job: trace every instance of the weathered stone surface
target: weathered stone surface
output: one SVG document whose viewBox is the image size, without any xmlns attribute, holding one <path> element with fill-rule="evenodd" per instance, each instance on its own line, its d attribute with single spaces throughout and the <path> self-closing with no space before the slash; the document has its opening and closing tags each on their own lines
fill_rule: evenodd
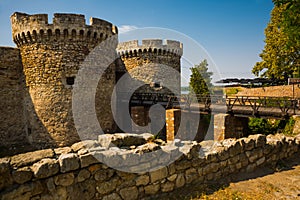
<svg viewBox="0 0 300 200">
<path fill-rule="evenodd" d="M 179 188 L 183 186 L 184 186 L 185 182 L 185 179 L 184 174 L 180 173 L 182 174 L 178 174 L 177 179 L 176 177 L 176 182 L 175 183 L 177 188 Z"/>
<path fill-rule="evenodd" d="M 69 153 L 71 154 L 62 154 L 59 158 L 60 171 L 63 173 L 78 169 L 80 165 L 79 164 L 79 160 L 77 154 L 73 153 Z"/>
<path fill-rule="evenodd" d="M 82 155 L 79 157 L 80 161 L 81 167 L 86 167 L 90 165 L 95 164 L 101 162 L 94 156 L 95 154 L 93 153 L 87 153 L 89 154 Z"/>
<path fill-rule="evenodd" d="M 256 166 L 262 165 L 265 161 L 267 159 L 264 157 L 261 158 L 256 161 Z"/>
<path fill-rule="evenodd" d="M 137 174 L 126 172 L 120 171 L 116 171 L 116 173 L 123 181 L 127 181 L 134 180 L 137 176 Z"/>
<path fill-rule="evenodd" d="M 175 181 L 177 177 L 177 174 L 174 174 L 170 176 L 166 179 L 169 180 L 171 182 Z"/>
<path fill-rule="evenodd" d="M 245 147 L 243 148 L 247 151 L 250 151 L 254 149 L 255 145 L 255 140 L 251 138 L 244 138 L 244 140 L 243 140 L 245 143 Z"/>
<path fill-rule="evenodd" d="M 151 184 L 144 187 L 145 194 L 150 195 L 156 194 L 160 189 L 160 184 L 158 183 L 154 183 L 156 184 Z"/>
<path fill-rule="evenodd" d="M 94 177 L 96 181 L 101 181 L 99 182 L 107 180 L 113 176 L 114 174 L 114 170 L 110 169 L 101 169 L 103 170 L 99 170 L 95 173 Z"/>
<path fill-rule="evenodd" d="M 161 185 L 161 191 L 164 192 L 170 192 L 174 190 L 175 184 L 171 182 L 168 181 L 162 184 Z"/>
<path fill-rule="evenodd" d="M 74 152 L 77 152 L 82 149 L 88 149 L 95 148 L 99 146 L 99 143 L 97 141 L 93 140 L 85 140 L 80 142 L 79 142 L 72 145 L 71 148 Z"/>
<path fill-rule="evenodd" d="M 54 183 L 57 185 L 64 186 L 68 186 L 74 183 L 74 174 L 72 173 L 69 173 L 65 174 L 61 174 L 54 177 Z"/>
<path fill-rule="evenodd" d="M 251 172 L 255 170 L 256 166 L 256 163 L 252 163 L 254 164 L 249 164 L 246 169 L 247 172 Z"/>
<path fill-rule="evenodd" d="M 15 171 L 13 171 L 12 176 L 15 182 L 19 184 L 22 184 L 26 182 L 30 181 L 33 175 L 33 173 L 29 167 L 24 167 L 19 169 L 18 169 Z"/>
<path fill-rule="evenodd" d="M 67 194 L 69 199 L 75 199 L 73 200 L 82 199 L 96 199 L 96 180 L 95 182 L 94 180 L 90 178 L 82 182 L 76 182 L 76 178 L 74 184 L 71 185 L 67 187 Z"/>
<path fill-rule="evenodd" d="M 167 167 L 163 167 L 163 168 L 150 172 L 150 175 L 151 183 L 153 183 L 159 180 L 161 180 L 167 177 L 168 176 L 168 172 Z"/>
<path fill-rule="evenodd" d="M 180 170 L 189 169 L 187 168 L 191 167 L 192 163 L 186 160 L 182 160 L 184 161 L 182 161 L 177 162 L 176 160 L 175 164 L 176 162 L 175 168 L 176 166 L 176 170 Z"/>
<path fill-rule="evenodd" d="M 134 200 L 138 199 L 138 190 L 136 186 L 132 186 L 134 187 L 125 188 L 120 190 L 120 194 L 122 198 L 122 199 L 127 200 Z"/>
<path fill-rule="evenodd" d="M 54 149 L 54 151 L 56 155 L 67 154 L 72 152 L 72 149 L 69 147 L 62 147 Z"/>
<path fill-rule="evenodd" d="M 33 172 L 35 177 L 38 178 L 44 178 L 52 176 L 58 173 L 59 171 L 59 165 L 57 160 L 53 159 L 44 159 L 34 164 L 31 168 Z"/>
<path fill-rule="evenodd" d="M 150 180 L 149 176 L 147 175 L 140 175 L 142 176 L 138 176 L 136 179 L 136 185 L 139 186 L 144 185 L 144 186 L 148 184 Z"/>
<path fill-rule="evenodd" d="M 213 163 L 206 165 L 203 169 L 203 174 L 208 174 L 212 173 L 217 172 L 219 168 L 219 164 L 217 163 Z"/>
<path fill-rule="evenodd" d="M 186 183 L 190 183 L 198 178 L 198 174 L 196 169 L 195 168 L 191 168 L 185 171 L 185 175 Z"/>
<path fill-rule="evenodd" d="M 13 156 L 12 158 L 11 156 L 11 165 L 15 166 L 13 167 L 18 167 L 27 166 L 32 164 L 36 162 L 45 158 L 50 158 L 54 157 L 54 153 L 52 149 L 45 149 L 47 150 L 42 150 L 31 152 L 26 153 Z"/>
<path fill-rule="evenodd" d="M 113 193 L 109 195 L 103 197 L 102 200 L 122 200 L 120 196 L 116 193 Z"/>
<path fill-rule="evenodd" d="M 115 178 L 117 177 L 113 178 L 110 181 L 106 182 L 102 182 L 97 185 L 96 189 L 100 194 L 105 195 L 103 194 L 108 194 L 115 190 L 117 186 L 120 182 L 119 178 Z"/>
<path fill-rule="evenodd" d="M 24 104 L 24 87 L 25 89 L 24 77 L 22 73 L 22 63 L 20 55 L 20 50 L 16 48 L 8 47 L 0 47 L 0 118 L 1 116 L 0 125 L 0 146 L 8 148 L 14 145 L 19 144 L 23 144 L 27 142 L 27 136 L 24 124 L 26 123 Z M 1 153 L 6 153 L 2 151 Z"/>
<path fill-rule="evenodd" d="M 8 158 L 1 158 L 0 161 L 0 190 L 1 190 L 6 187 L 10 186 L 13 182 L 13 179 L 10 172 L 10 165 L 9 163 L 10 159 Z"/>
<path fill-rule="evenodd" d="M 11 169 L 10 164 L 10 158 L 0 158 L 0 173 L 2 173 L 10 171 L 10 167 Z"/>
<path fill-rule="evenodd" d="M 80 182 L 84 181 L 90 177 L 91 173 L 86 169 L 82 169 L 78 174 L 77 178 L 77 182 Z"/>
<path fill-rule="evenodd" d="M 214 147 L 212 151 L 208 151 L 205 158 L 198 154 L 190 154 L 191 158 L 187 156 L 183 155 L 175 162 L 166 167 L 150 172 L 138 174 L 119 171 L 111 168 L 105 164 L 91 164 L 96 162 L 92 155 L 100 153 L 103 158 L 112 156 L 116 156 L 116 152 L 127 152 L 126 157 L 132 155 L 137 155 L 132 150 L 118 149 L 111 149 L 99 152 L 97 151 L 81 155 L 78 159 L 78 153 L 61 154 L 58 158 L 46 158 L 38 161 L 30 166 L 14 168 L 10 164 L 10 158 L 0 159 L 0 186 L 2 185 L 0 196 L 12 199 L 85 199 L 133 199 L 142 198 L 148 195 L 155 195 L 160 196 L 160 192 L 170 192 L 187 184 L 195 182 L 200 183 L 207 181 L 216 181 L 227 175 L 236 173 L 240 171 L 246 171 L 250 172 L 267 163 L 275 163 L 280 159 L 289 155 L 295 151 L 299 150 L 294 138 L 275 136 L 267 136 L 269 144 L 265 145 L 261 144 L 251 150 L 243 150 L 247 143 L 242 142 L 245 138 L 239 140 L 235 143 L 231 140 L 227 140 L 229 147 L 218 145 Z M 41 178 L 44 179 L 40 187 L 32 186 L 36 180 Z M 62 173 L 59 169 L 61 165 L 73 172 L 66 173 Z M 246 142 L 261 140 L 259 135 L 255 137 L 253 136 Z M 269 151 L 268 155 L 265 154 L 264 148 L 270 146 L 275 150 Z M 149 168 L 153 162 L 149 163 L 144 161 L 142 164 L 147 164 Z M 27 186 L 18 188 L 16 184 L 21 184 Z M 183 142 L 182 145 L 189 145 L 191 142 Z M 132 165 L 138 169 L 142 167 L 139 165 Z M 198 164 L 193 164 L 194 161 L 200 160 Z M 240 144 L 235 151 L 236 143 Z M 221 159 L 223 155 L 227 158 L 225 160 Z M 84 164 L 80 167 L 79 160 Z M 157 160 L 157 156 L 152 158 Z"/>
<path fill-rule="evenodd" d="M 23 200 L 30 199 L 30 197 L 43 193 L 44 190 L 42 185 L 39 181 L 35 181 L 35 182 L 28 183 L 20 185 L 16 188 L 11 191 L 10 191 L 2 196 L 2 200 Z"/>
<path fill-rule="evenodd" d="M 47 178 L 46 183 L 47 189 L 52 193 L 53 193 L 56 187 L 54 182 L 54 178 L 52 177 L 48 179 Z"/>
<path fill-rule="evenodd" d="M 134 152 L 138 154 L 142 154 L 155 151 L 161 149 L 161 148 L 158 144 L 154 143 L 148 143 L 141 145 L 137 147 L 134 151 Z"/>
<path fill-rule="evenodd" d="M 137 146 L 145 144 L 150 138 L 153 138 L 153 135 L 148 133 L 140 134 L 120 133 L 116 134 L 105 134 L 98 136 L 98 141 L 102 147 L 120 147 L 125 146 L 129 147 L 133 145 Z"/>
</svg>

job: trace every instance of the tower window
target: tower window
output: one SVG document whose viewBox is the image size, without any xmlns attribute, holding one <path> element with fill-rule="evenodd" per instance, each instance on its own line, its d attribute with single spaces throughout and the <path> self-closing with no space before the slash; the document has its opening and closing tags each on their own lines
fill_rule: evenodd
<svg viewBox="0 0 300 200">
<path fill-rule="evenodd" d="M 75 81 L 75 77 L 66 77 L 66 84 L 69 85 L 74 85 Z"/>
<path fill-rule="evenodd" d="M 154 84 L 154 88 L 160 88 L 161 87 L 160 82 L 155 82 Z"/>
</svg>

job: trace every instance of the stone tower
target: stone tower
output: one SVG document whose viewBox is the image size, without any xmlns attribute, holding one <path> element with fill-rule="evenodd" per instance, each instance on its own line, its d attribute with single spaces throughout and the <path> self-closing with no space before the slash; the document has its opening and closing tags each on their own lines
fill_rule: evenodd
<svg viewBox="0 0 300 200">
<path fill-rule="evenodd" d="M 48 14 L 42 14 L 30 15 L 22 13 L 14 13 L 11 17 L 12 31 L 13 39 L 20 51 L 28 94 L 25 98 L 26 102 L 27 133 L 31 142 L 40 148 L 50 146 L 64 146 L 72 144 L 79 140 L 74 124 L 72 112 L 72 86 L 76 80 L 77 73 L 81 64 L 89 53 L 98 45 L 106 39 L 117 34 L 117 28 L 109 22 L 95 18 L 90 18 L 90 25 L 86 24 L 84 15 L 70 14 L 54 14 L 53 23 L 48 23 Z M 107 80 L 99 81 L 103 84 L 100 89 L 102 94 L 96 100 L 97 112 L 102 114 L 97 116 L 102 128 L 109 132 L 114 130 L 114 124 L 112 116 L 110 112 L 110 91 L 105 91 L 105 88 L 111 89 L 115 82 L 115 75 L 114 70 L 108 70 Z M 116 40 L 112 48 L 115 49 L 117 44 L 117 36 Z M 108 95 L 103 95 L 104 91 Z"/>
<path fill-rule="evenodd" d="M 142 44 L 139 44 L 138 40 L 136 40 L 120 43 L 117 48 L 117 51 L 121 58 L 125 66 L 127 72 L 135 79 L 142 81 L 145 85 L 137 90 L 137 92 L 144 92 L 149 93 L 153 92 L 158 93 L 175 93 L 180 94 L 180 60 L 183 53 L 183 48 L 181 43 L 177 41 L 169 40 L 164 41 L 159 39 L 148 39 L 146 40 L 142 40 Z M 172 68 L 176 71 L 170 72 Z"/>
<path fill-rule="evenodd" d="M 180 95 L 181 87 L 180 80 L 181 57 L 183 53 L 183 46 L 180 42 L 171 40 L 151 39 L 142 40 L 141 44 L 136 40 L 120 43 L 117 48 L 117 51 L 123 63 L 124 68 L 117 68 L 117 77 L 121 77 L 122 71 L 123 69 L 123 73 L 128 73 L 131 78 L 129 82 L 121 84 L 120 94 L 125 91 L 125 95 L 127 90 L 122 87 L 124 84 L 130 91 L 130 93 L 149 93 L 157 95 Z M 150 107 L 145 105 L 139 106 L 130 105 L 130 112 L 133 123 L 129 121 L 119 120 L 119 124 L 127 129 L 137 133 L 144 132 L 149 132 L 156 134 L 164 129 L 160 126 L 165 123 L 165 111 L 159 109 L 152 112 Z M 120 103 L 119 108 L 127 107 Z M 126 112 L 122 109 L 120 116 Z M 129 123 L 133 125 L 131 127 L 125 126 Z M 126 115 L 121 118 L 126 120 Z M 122 82 L 122 78 L 118 82 Z M 156 120 L 151 120 L 152 118 Z"/>
</svg>

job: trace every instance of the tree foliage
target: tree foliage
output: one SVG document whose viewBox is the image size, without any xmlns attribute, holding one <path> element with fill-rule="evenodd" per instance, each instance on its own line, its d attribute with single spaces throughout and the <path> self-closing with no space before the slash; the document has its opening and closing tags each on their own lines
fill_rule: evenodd
<svg viewBox="0 0 300 200">
<path fill-rule="evenodd" d="M 287 75 L 291 77 L 294 72 L 298 73 L 300 68 L 300 1 L 298 0 L 273 0 L 274 4 L 274 7 L 271 14 L 271 19 L 268 25 L 265 30 L 265 37 L 266 35 L 264 51 L 260 55 L 262 62 L 257 62 L 252 71 L 256 76 L 261 75 L 259 76 L 270 78 L 284 79 Z"/>
<path fill-rule="evenodd" d="M 208 72 L 208 64 L 206 59 L 205 59 L 198 65 L 196 65 L 190 69 L 192 73 L 190 77 L 190 84 L 189 82 L 190 87 L 190 91 L 192 90 L 194 93 L 204 95 L 202 96 L 206 96 L 209 95 L 212 87 L 211 78 L 211 77 L 213 74 L 212 72 Z"/>
</svg>

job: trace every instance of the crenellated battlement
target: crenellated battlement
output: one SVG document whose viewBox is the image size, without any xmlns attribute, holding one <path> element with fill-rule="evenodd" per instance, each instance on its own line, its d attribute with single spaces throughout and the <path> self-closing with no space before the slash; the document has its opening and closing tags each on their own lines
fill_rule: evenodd
<svg viewBox="0 0 300 200">
<path fill-rule="evenodd" d="M 53 23 L 51 24 L 48 23 L 48 14 L 38 14 L 30 15 L 23 13 L 16 12 L 11 16 L 12 32 L 14 42 L 19 46 L 21 46 L 24 44 L 37 42 L 45 40 L 53 41 L 56 40 L 78 40 L 95 42 L 96 41 L 102 41 L 109 37 L 118 33 L 117 27 L 109 22 L 96 18 L 90 18 L 90 24 L 86 24 L 85 16 L 78 14 L 72 14 L 58 13 L 54 14 Z"/>
<path fill-rule="evenodd" d="M 165 54 L 174 54 L 180 56 L 182 56 L 183 52 L 183 44 L 178 41 L 170 40 L 152 39 L 144 39 L 146 40 L 142 40 L 142 44 L 140 45 L 138 41 L 139 40 L 134 40 L 126 42 L 120 43 L 119 44 L 117 48 L 117 51 L 120 56 L 129 57 L 136 56 L 143 53 Z"/>
</svg>

